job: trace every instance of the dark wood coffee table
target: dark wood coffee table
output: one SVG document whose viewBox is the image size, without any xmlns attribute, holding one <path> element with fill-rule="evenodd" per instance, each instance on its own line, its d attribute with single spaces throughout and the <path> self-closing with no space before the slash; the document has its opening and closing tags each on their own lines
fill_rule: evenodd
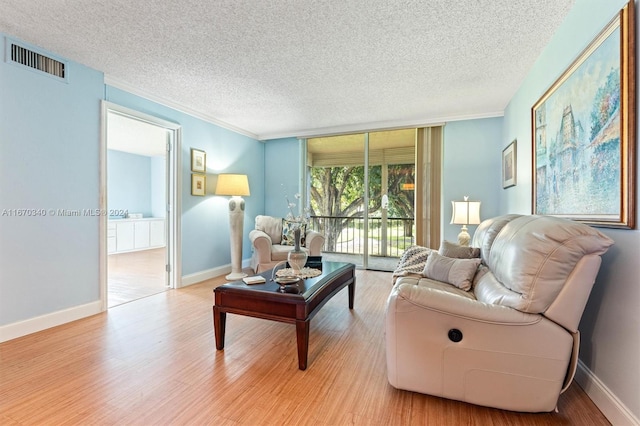
<svg viewBox="0 0 640 426">
<path fill-rule="evenodd" d="M 284 293 L 280 291 L 280 286 L 275 282 L 271 281 L 272 270 L 259 274 L 266 278 L 266 283 L 254 285 L 248 285 L 241 281 L 225 284 L 214 289 L 213 318 L 217 350 L 222 350 L 224 346 L 226 314 L 230 313 L 295 324 L 296 328 L 299 369 L 306 370 L 309 341 L 310 320 L 319 311 L 323 305 L 343 288 L 348 286 L 348 297 L 349 309 L 353 309 L 355 290 L 355 265 L 351 263 L 329 262 L 322 262 L 322 274 L 316 277 L 302 280 L 293 286 L 286 287 L 291 293 Z"/>
</svg>

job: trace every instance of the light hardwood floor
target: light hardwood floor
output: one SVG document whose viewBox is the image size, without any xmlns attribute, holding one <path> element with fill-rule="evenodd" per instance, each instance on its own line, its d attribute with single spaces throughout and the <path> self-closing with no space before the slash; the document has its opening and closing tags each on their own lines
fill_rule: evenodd
<svg viewBox="0 0 640 426">
<path fill-rule="evenodd" d="M 225 350 L 216 352 L 212 320 L 212 289 L 225 281 L 220 278 L 181 289 L 168 291 L 115 307 L 101 314 L 0 344 L 0 425 L 258 425 L 262 424 L 363 425 L 607 425 L 607 421 L 575 382 L 559 401 L 559 413 L 525 414 L 492 409 L 394 389 L 386 380 L 383 321 L 385 301 L 390 289 L 390 273 L 357 271 L 355 310 L 347 308 L 347 291 L 343 290 L 325 305 L 311 322 L 309 365 L 306 371 L 298 370 L 294 325 L 228 314 Z"/>
<path fill-rule="evenodd" d="M 161 248 L 114 254 L 108 255 L 108 304 L 109 308 L 168 290 L 165 268 L 166 260 L 166 248 Z"/>
</svg>

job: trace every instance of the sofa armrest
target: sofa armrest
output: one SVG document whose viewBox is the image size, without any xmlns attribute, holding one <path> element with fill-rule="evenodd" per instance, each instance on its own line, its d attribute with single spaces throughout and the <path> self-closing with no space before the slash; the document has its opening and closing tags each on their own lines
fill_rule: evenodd
<svg viewBox="0 0 640 426">
<path fill-rule="evenodd" d="M 512 324 L 533 324 L 538 322 L 543 318 L 539 315 L 521 312 L 509 307 L 481 302 L 472 298 L 462 297 L 453 293 L 425 286 L 419 286 L 411 284 L 401 284 L 393 287 L 389 298 L 403 298 L 415 308 L 428 310 L 442 313 L 471 320 L 489 323 Z"/>
<path fill-rule="evenodd" d="M 309 251 L 310 256 L 317 256 L 321 255 L 321 252 L 324 245 L 325 239 L 324 235 L 315 231 L 308 231 L 305 236 L 305 246 Z"/>
<path fill-rule="evenodd" d="M 272 241 L 268 234 L 262 231 L 254 229 L 250 231 L 249 236 L 254 252 L 257 253 L 258 262 L 262 263 L 266 263 L 271 261 L 271 253 Z"/>
</svg>

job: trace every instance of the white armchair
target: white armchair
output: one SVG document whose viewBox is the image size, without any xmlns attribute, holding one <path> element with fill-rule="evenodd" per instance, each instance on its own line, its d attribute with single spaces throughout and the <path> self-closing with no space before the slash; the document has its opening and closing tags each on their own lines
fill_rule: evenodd
<svg viewBox="0 0 640 426">
<path fill-rule="evenodd" d="M 282 218 L 258 215 L 255 220 L 255 229 L 250 232 L 249 236 L 252 246 L 253 253 L 251 260 L 251 266 L 255 273 L 259 273 L 272 268 L 279 262 L 287 259 L 288 253 L 295 247 L 292 245 L 285 245 L 281 244 L 283 231 Z M 315 231 L 307 231 L 304 237 L 304 243 L 300 245 L 303 250 L 307 251 L 310 256 L 320 256 L 325 240 L 323 235 Z"/>
</svg>

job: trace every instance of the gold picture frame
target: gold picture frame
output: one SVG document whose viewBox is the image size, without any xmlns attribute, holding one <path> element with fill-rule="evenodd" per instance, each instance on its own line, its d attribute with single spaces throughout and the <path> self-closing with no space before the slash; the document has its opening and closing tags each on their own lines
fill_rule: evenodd
<svg viewBox="0 0 640 426">
<path fill-rule="evenodd" d="M 532 213 L 563 217 L 596 226 L 635 229 L 636 207 L 636 174 L 635 21 L 634 2 L 630 1 L 578 57 L 532 108 Z"/>
<path fill-rule="evenodd" d="M 517 158 L 516 153 L 517 140 L 513 140 L 502 152 L 502 184 L 504 189 L 517 185 Z"/>
<path fill-rule="evenodd" d="M 195 148 L 191 148 L 191 172 L 206 173 L 206 152 Z"/>
<path fill-rule="evenodd" d="M 204 196 L 206 192 L 206 175 L 202 174 L 197 174 L 195 173 L 191 175 L 191 195 L 196 196 Z"/>
</svg>

